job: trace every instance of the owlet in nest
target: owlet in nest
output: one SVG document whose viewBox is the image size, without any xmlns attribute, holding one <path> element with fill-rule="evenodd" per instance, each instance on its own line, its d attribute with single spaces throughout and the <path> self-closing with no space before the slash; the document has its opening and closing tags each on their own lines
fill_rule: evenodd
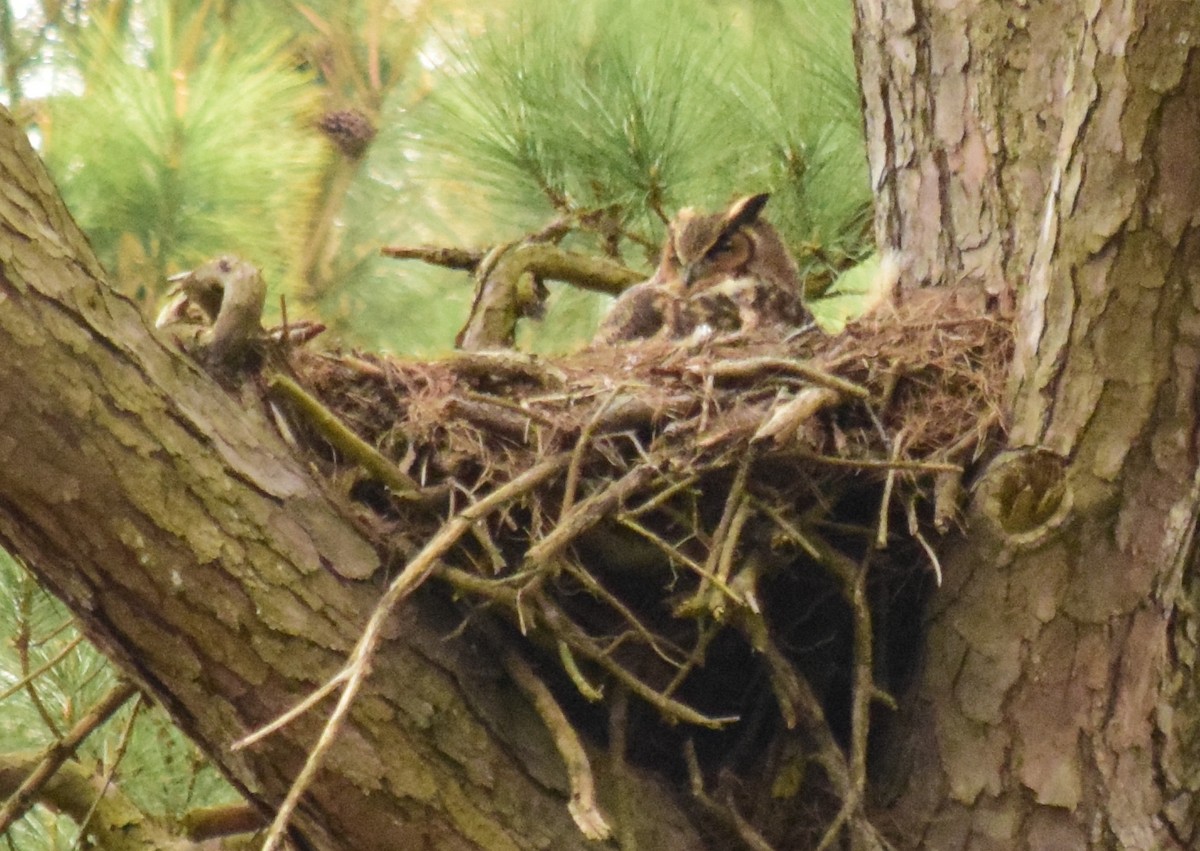
<svg viewBox="0 0 1200 851">
<path fill-rule="evenodd" d="M 652 277 L 622 293 L 599 328 L 593 343 L 606 344 L 645 338 L 682 338 L 707 329 L 707 333 L 740 331 L 749 332 L 765 327 L 796 328 L 811 318 L 803 303 L 797 267 L 774 227 L 759 217 L 770 195 L 764 193 L 740 198 L 721 213 L 700 214 L 690 208 L 681 210 L 671 222 L 659 264 Z"/>
</svg>

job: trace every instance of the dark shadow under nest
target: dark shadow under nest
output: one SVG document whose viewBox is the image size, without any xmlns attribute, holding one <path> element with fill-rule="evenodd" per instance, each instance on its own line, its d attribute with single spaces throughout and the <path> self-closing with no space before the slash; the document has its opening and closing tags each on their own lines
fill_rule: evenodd
<svg viewBox="0 0 1200 851">
<path fill-rule="evenodd" d="M 596 349 L 552 361 L 511 352 L 465 353 L 434 362 L 296 351 L 290 361 L 299 383 L 393 467 L 388 475 L 369 471 L 351 438 L 291 415 L 297 439 L 369 509 L 375 540 L 402 563 L 469 505 L 515 482 L 504 501 L 472 521 L 432 570 L 433 587 L 466 613 L 468 622 L 507 647 L 509 673 L 534 672 L 586 743 L 622 750 L 620 757 L 674 775 L 719 829 L 748 847 L 814 847 L 841 824 L 853 827 L 868 795 L 867 768 L 916 665 L 923 603 L 938 581 L 937 538 L 952 528 L 962 480 L 1000 427 L 999 400 L 1011 346 L 1008 325 L 995 319 L 929 307 L 889 310 L 831 337 L 813 329 L 789 341 L 745 338 L 694 343 L 653 341 Z M 796 806 L 813 810 L 797 828 Z"/>
</svg>

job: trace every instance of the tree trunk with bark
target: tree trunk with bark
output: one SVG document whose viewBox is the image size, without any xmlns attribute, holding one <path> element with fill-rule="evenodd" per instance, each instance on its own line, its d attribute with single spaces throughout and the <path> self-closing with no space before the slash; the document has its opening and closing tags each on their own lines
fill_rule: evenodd
<svg viewBox="0 0 1200 851">
<path fill-rule="evenodd" d="M 1001 309 L 1015 310 L 1017 344 L 1007 418 L 1009 447 L 982 476 L 969 511 L 967 534 L 945 555 L 946 579 L 929 615 L 924 673 L 905 714 L 908 775 L 890 778 L 899 794 L 888 807 L 903 847 L 935 849 L 1194 849 L 1197 839 L 1196 599 L 1192 543 L 1197 509 L 1200 270 L 1200 8 L 1190 2 L 1053 4 L 970 2 L 928 5 L 857 0 L 857 43 L 880 244 L 898 252 L 904 287 L 963 287 L 984 293 Z"/>
<path fill-rule="evenodd" d="M 314 742 L 322 719 L 311 712 L 260 744 L 231 754 L 230 744 L 288 709 L 342 668 L 395 565 L 382 563 L 346 502 L 328 491 L 281 441 L 254 388 L 223 388 L 167 342 L 153 335 L 134 304 L 114 292 L 20 129 L 0 110 L 0 526 L 0 544 L 19 557 L 77 614 L 91 640 L 162 705 L 247 797 L 269 815 L 279 805 Z M 462 619 L 432 600 L 394 614 L 386 642 L 334 748 L 292 821 L 303 846 L 320 849 L 563 849 L 592 847 L 570 819 L 565 772 L 550 737 L 526 700 L 507 683 L 489 649 L 452 636 Z M 676 799 L 651 777 L 633 774 L 628 791 L 645 804 L 633 829 L 647 848 L 692 849 L 702 845 Z"/>
</svg>

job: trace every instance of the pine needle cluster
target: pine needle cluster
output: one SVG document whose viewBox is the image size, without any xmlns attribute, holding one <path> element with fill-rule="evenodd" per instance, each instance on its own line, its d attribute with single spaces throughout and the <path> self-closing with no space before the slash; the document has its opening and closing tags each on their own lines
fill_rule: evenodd
<svg viewBox="0 0 1200 851">
<path fill-rule="evenodd" d="M 848 0 L 799 0 L 785 3 L 685 2 L 681 0 L 598 0 L 577 4 L 519 0 L 503 11 L 437 28 L 423 51 L 421 75 L 429 96 L 415 99 L 411 90 L 398 92 L 384 107 L 381 131 L 363 178 L 405 200 L 375 220 L 392 222 L 394 241 L 486 246 L 521 237 L 555 220 L 574 224 L 567 246 L 613 255 L 642 272 L 653 268 L 669 219 L 680 207 L 718 208 L 744 192 L 772 191 L 769 213 L 798 259 L 810 296 L 823 294 L 838 276 L 870 254 L 870 197 L 851 42 L 851 6 Z M 354 313 L 379 320 L 370 337 L 386 346 L 426 352 L 445 347 L 469 305 L 469 281 L 409 263 L 398 269 L 360 264 L 361 284 L 346 292 Z M 569 350 L 588 338 L 608 300 L 552 285 L 546 322 L 521 331 L 520 346 L 541 351 Z"/>
<path fill-rule="evenodd" d="M 312 110 L 314 92 L 306 75 L 297 70 L 280 37 L 239 38 L 238 32 L 221 28 L 206 9 L 178 15 L 172 3 L 138 4 L 139 20 L 116 26 L 100 21 L 79 34 L 75 53 L 83 84 L 78 94 L 57 93 L 49 102 L 50 121 L 42 126 L 45 156 L 75 217 L 88 233 L 101 258 L 127 292 L 153 297 L 167 275 L 224 252 L 243 253 L 267 268 L 269 279 L 277 282 L 288 268 L 287 256 L 299 252 L 298 227 L 316 189 L 313 179 L 324 150 L 316 134 L 299 130 L 299 118 Z"/>
<path fill-rule="evenodd" d="M 850 6 L 842 0 L 813 0 L 798 4 L 699 4 L 668 0 L 600 0 L 582 5 L 527 0 L 515 14 L 490 22 L 482 34 L 446 40 L 426 58 L 440 76 L 429 104 L 408 122 L 426 177 L 474 187 L 496 210 L 528 226 L 530 217 L 579 216 L 611 210 L 626 250 L 640 246 L 653 252 L 661 239 L 664 219 L 680 206 L 717 206 L 738 193 L 768 189 L 776 193 L 770 212 L 798 252 L 833 266 L 863 256 L 869 200 L 849 32 Z"/>
</svg>

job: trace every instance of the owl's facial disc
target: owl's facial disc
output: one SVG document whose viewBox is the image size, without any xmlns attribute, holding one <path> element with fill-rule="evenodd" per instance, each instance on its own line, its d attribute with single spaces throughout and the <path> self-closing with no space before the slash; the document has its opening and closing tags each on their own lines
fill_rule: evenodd
<svg viewBox="0 0 1200 851">
<path fill-rule="evenodd" d="M 683 267 L 683 277 L 685 289 L 692 290 L 707 288 L 723 279 L 741 274 L 753 255 L 754 245 L 749 235 L 740 230 L 721 236 L 700 258 Z"/>
</svg>

